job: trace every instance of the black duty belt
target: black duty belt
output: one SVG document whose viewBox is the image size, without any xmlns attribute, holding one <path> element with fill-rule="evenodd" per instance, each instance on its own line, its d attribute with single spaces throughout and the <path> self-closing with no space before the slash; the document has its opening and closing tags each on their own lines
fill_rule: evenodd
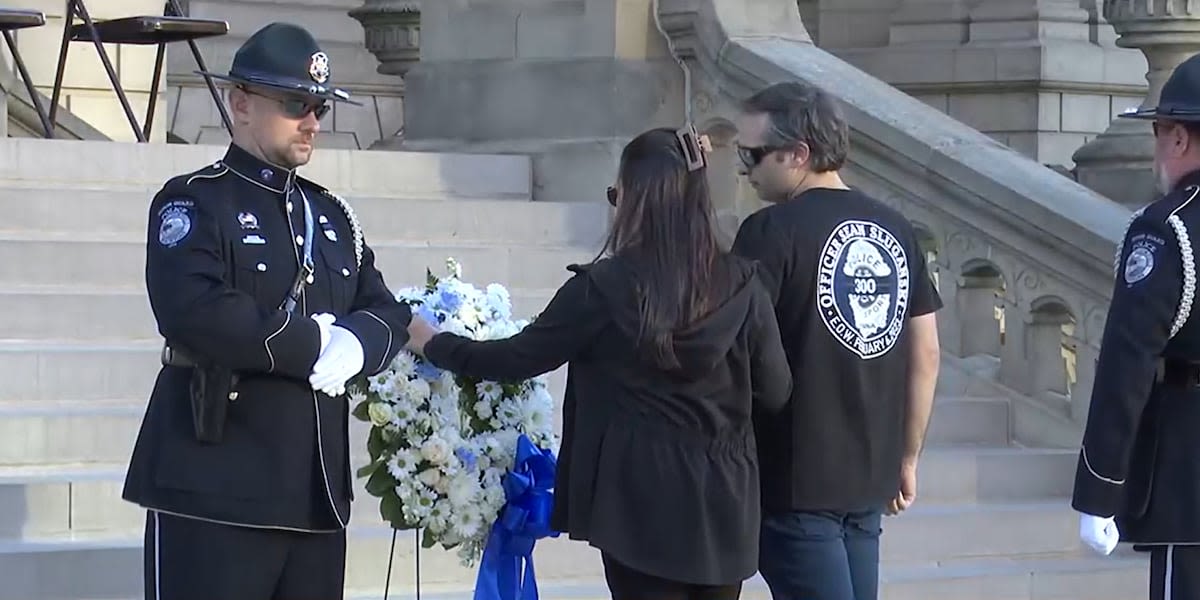
<svg viewBox="0 0 1200 600">
<path fill-rule="evenodd" d="M 161 362 L 164 366 L 182 367 L 194 367 L 198 365 L 193 359 L 184 352 L 169 345 L 164 343 L 160 358 Z"/>
</svg>

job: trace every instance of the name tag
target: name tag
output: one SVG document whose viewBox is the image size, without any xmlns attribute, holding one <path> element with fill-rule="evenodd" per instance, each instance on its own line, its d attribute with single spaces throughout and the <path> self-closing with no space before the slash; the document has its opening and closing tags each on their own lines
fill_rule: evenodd
<svg viewBox="0 0 1200 600">
<path fill-rule="evenodd" d="M 242 243 L 252 245 L 261 245 L 266 243 L 265 239 L 258 235 L 247 235 L 242 238 Z"/>
</svg>

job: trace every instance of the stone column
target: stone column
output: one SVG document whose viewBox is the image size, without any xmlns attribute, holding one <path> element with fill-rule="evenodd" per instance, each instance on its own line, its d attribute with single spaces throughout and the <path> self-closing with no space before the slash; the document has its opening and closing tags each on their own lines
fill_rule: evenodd
<svg viewBox="0 0 1200 600">
<path fill-rule="evenodd" d="M 1165 0 L 1166 6 L 1163 11 L 1164 0 L 1104 0 L 1102 7 L 1104 16 L 1112 25 L 1119 37 L 1116 42 L 1119 47 L 1139 49 L 1144 55 L 1148 66 L 1146 77 L 1149 87 L 1141 108 L 1157 106 L 1163 85 L 1175 67 L 1200 49 L 1200 11 L 1191 0 Z M 1152 201 L 1158 196 L 1152 171 L 1154 139 L 1149 122 L 1119 118 L 1114 120 L 1105 132 L 1080 148 L 1073 157 L 1077 165 L 1077 180 L 1090 188 L 1132 208 L 1140 207 Z M 1114 107 L 1117 112 L 1127 107 Z"/>
<path fill-rule="evenodd" d="M 668 53 L 665 38 L 656 28 L 651 0 L 593 0 L 452 2 L 443 0 L 421 4 L 421 60 L 406 74 L 404 150 L 526 153 L 534 157 L 534 199 L 573 201 L 603 201 L 605 187 L 613 181 L 620 150 L 630 138 L 653 125 L 678 126 L 684 118 L 682 71 Z"/>
<path fill-rule="evenodd" d="M 377 70 L 381 74 L 398 76 L 402 78 L 419 59 L 420 27 L 421 16 L 419 3 L 413 0 L 365 0 L 364 6 L 351 10 L 348 14 L 361 23 L 364 30 L 366 48 L 381 62 Z"/>
<path fill-rule="evenodd" d="M 365 0 L 364 5 L 347 13 L 363 26 L 366 48 L 381 62 L 376 71 L 381 74 L 397 76 L 402 96 L 404 88 L 404 77 L 414 64 L 418 62 L 420 54 L 420 31 L 421 15 L 419 2 L 412 0 Z M 403 145 L 404 127 L 393 135 L 386 135 L 371 145 L 371 149 L 396 149 Z"/>
<path fill-rule="evenodd" d="M 895 45 L 919 43 L 923 44 L 940 42 L 954 44 L 965 43 L 968 39 L 968 16 L 969 12 L 967 0 L 903 0 L 899 8 L 892 15 L 890 25 L 890 44 Z"/>
<path fill-rule="evenodd" d="M 972 43 L 1051 39 L 1088 41 L 1090 37 L 1089 14 L 1081 8 L 1079 0 L 1005 0 L 1001 2 L 982 2 L 970 11 L 970 28 L 969 36 Z"/>
</svg>

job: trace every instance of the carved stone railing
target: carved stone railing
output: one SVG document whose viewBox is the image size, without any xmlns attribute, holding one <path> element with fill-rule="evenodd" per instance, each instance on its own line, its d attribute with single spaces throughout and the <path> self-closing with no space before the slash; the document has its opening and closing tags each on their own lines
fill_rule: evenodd
<svg viewBox="0 0 1200 600">
<path fill-rule="evenodd" d="M 996 384 L 993 389 L 941 390 L 945 393 L 1004 393 L 1015 400 L 1015 437 L 1024 443 L 1063 446 L 1076 445 L 1086 415 L 1096 357 L 1111 293 L 1114 248 L 1131 211 L 1026 158 L 995 141 L 814 46 L 807 37 L 794 0 L 661 0 L 659 16 L 667 33 L 692 70 L 694 120 L 720 144 L 728 145 L 736 101 L 768 83 L 797 79 L 822 86 L 841 101 L 852 129 L 851 163 L 846 174 L 851 184 L 900 209 L 922 231 L 945 307 L 939 315 L 941 339 L 947 356 L 972 359 L 954 362 L 990 372 Z"/>
</svg>

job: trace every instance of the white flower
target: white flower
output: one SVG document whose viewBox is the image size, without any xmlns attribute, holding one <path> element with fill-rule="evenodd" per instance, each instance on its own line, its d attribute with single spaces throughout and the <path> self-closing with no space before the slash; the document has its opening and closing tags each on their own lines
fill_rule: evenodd
<svg viewBox="0 0 1200 600">
<path fill-rule="evenodd" d="M 492 404 L 489 400 L 484 399 L 475 403 L 473 407 L 476 414 L 480 419 L 487 420 L 493 416 Z"/>
<path fill-rule="evenodd" d="M 405 449 L 397 451 L 388 461 L 387 466 L 388 470 L 394 479 L 399 480 L 403 480 L 409 477 L 417 467 L 420 458 L 418 454 L 410 449 Z"/>
<path fill-rule="evenodd" d="M 428 439 L 421 446 L 420 451 L 423 458 L 428 461 L 436 465 L 441 465 L 446 463 L 449 459 L 451 455 L 450 445 L 444 439 L 435 436 Z"/>
<path fill-rule="evenodd" d="M 429 468 L 418 474 L 418 479 L 427 486 L 431 488 L 435 488 L 438 485 L 442 478 L 441 473 L 435 468 Z"/>
<path fill-rule="evenodd" d="M 383 426 L 391 423 L 396 416 L 396 412 L 391 404 L 380 402 L 376 402 L 368 405 L 368 415 L 373 425 L 379 426 Z"/>
<path fill-rule="evenodd" d="M 502 397 L 503 391 L 501 384 L 491 381 L 482 381 L 476 385 L 476 392 L 481 400 L 494 403 Z"/>
</svg>

